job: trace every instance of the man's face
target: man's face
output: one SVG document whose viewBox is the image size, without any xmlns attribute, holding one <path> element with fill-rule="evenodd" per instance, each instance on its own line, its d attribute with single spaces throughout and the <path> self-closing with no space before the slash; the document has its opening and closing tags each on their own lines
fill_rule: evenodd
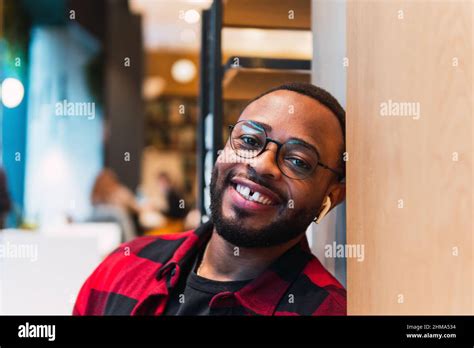
<svg viewBox="0 0 474 348">
<path fill-rule="evenodd" d="M 314 170 L 310 176 L 302 180 L 290 178 L 283 174 L 277 164 L 276 157 L 277 147 L 276 143 L 269 143 L 261 154 L 246 163 L 236 156 L 228 140 L 216 163 L 211 182 L 211 205 L 212 217 L 218 233 L 230 243 L 243 247 L 264 247 L 282 244 L 300 236 L 319 212 L 323 199 L 332 183 L 336 181 L 335 174 L 319 166 Z M 282 143 L 289 141 L 302 141 L 315 148 L 319 154 L 319 160 L 332 168 L 338 168 L 343 142 L 342 131 L 337 119 L 330 110 L 312 98 L 288 90 L 279 90 L 266 95 L 250 104 L 242 113 L 239 120 L 251 121 L 264 127 L 268 137 Z M 261 199 L 257 201 L 249 199 L 249 192 L 258 192 Z M 229 158 L 240 159 L 229 162 Z"/>
</svg>

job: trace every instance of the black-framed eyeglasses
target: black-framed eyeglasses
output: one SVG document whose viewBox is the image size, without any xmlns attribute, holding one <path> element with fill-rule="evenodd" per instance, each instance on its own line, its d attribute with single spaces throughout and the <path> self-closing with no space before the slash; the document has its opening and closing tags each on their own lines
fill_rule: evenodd
<svg viewBox="0 0 474 348">
<path fill-rule="evenodd" d="M 344 174 L 319 161 L 319 155 L 316 149 L 302 141 L 295 139 L 282 143 L 268 137 L 265 128 L 256 121 L 243 120 L 229 126 L 230 132 L 230 145 L 238 157 L 249 159 L 254 158 L 262 154 L 270 142 L 277 144 L 276 159 L 277 166 L 283 174 L 291 179 L 302 180 L 307 178 L 313 174 L 318 165 L 332 172 L 342 178 Z"/>
</svg>

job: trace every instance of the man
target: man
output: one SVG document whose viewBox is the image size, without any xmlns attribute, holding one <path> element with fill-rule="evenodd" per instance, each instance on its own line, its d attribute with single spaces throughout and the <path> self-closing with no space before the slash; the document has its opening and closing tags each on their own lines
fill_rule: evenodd
<svg viewBox="0 0 474 348">
<path fill-rule="evenodd" d="M 345 113 L 337 101 L 327 92 L 310 84 L 295 83 L 274 88 L 252 101 L 243 111 L 237 123 L 232 126 L 229 138 L 215 165 L 211 182 L 211 220 L 193 231 L 160 237 L 143 237 L 122 245 L 101 264 L 85 283 L 78 297 L 74 310 L 75 315 L 336 315 L 346 315 L 346 292 L 339 282 L 326 271 L 309 249 L 304 232 L 312 221 L 319 222 L 327 212 L 343 200 L 345 195 L 343 154 Z"/>
</svg>

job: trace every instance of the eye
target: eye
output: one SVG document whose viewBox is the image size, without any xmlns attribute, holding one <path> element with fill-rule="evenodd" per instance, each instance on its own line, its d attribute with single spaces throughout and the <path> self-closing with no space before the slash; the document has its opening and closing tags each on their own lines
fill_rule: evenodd
<svg viewBox="0 0 474 348">
<path fill-rule="evenodd" d="M 311 170 L 311 166 L 305 161 L 299 158 L 295 157 L 290 157 L 285 160 L 289 161 L 292 166 L 299 169 L 307 170 Z"/>
<path fill-rule="evenodd" d="M 258 147 L 260 145 L 258 139 L 255 138 L 251 136 L 247 135 L 243 135 L 239 138 L 247 145 L 254 146 L 254 147 Z"/>
</svg>

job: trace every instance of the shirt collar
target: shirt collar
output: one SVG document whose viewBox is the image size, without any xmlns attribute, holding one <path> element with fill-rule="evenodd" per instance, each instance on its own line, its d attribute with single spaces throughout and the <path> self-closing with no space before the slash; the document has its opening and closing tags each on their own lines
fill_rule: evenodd
<svg viewBox="0 0 474 348">
<path fill-rule="evenodd" d="M 159 279 L 164 277 L 173 270 L 178 271 L 186 265 L 192 264 L 197 256 L 198 252 L 207 244 L 212 234 L 213 229 L 213 225 L 210 221 L 203 224 L 193 231 L 176 250 L 170 260 L 164 264 L 158 272 L 157 277 Z"/>
</svg>

